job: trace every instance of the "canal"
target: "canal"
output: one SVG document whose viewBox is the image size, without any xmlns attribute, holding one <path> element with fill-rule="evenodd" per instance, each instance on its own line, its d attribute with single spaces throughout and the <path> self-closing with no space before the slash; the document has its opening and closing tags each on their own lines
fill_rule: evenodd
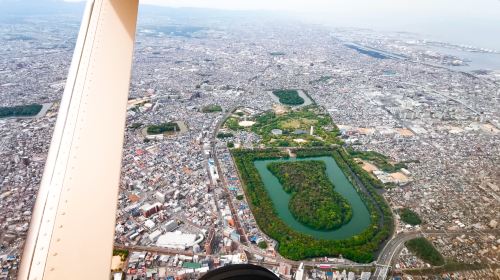
<svg viewBox="0 0 500 280">
<path fill-rule="evenodd" d="M 265 188 L 273 203 L 279 218 L 283 220 L 289 227 L 299 232 L 310 235 L 318 239 L 323 239 L 334 240 L 345 239 L 360 233 L 370 225 L 370 215 L 366 206 L 354 187 L 346 177 L 333 158 L 328 156 L 314 157 L 294 159 L 282 159 L 260 160 L 255 161 L 254 165 L 257 169 L 264 184 Z M 297 160 L 316 160 L 323 161 L 326 165 L 326 172 L 330 181 L 335 185 L 335 190 L 348 200 L 352 208 L 353 212 L 352 218 L 348 223 L 337 229 L 328 231 L 315 230 L 302 224 L 294 218 L 289 209 L 288 205 L 291 195 L 285 192 L 282 186 L 276 177 L 267 169 L 267 165 L 272 162 L 278 161 L 283 162 Z"/>
</svg>

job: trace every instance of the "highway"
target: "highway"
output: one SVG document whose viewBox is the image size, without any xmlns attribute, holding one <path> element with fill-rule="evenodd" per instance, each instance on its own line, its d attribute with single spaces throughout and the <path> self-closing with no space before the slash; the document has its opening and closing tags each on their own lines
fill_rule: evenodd
<svg viewBox="0 0 500 280">
<path fill-rule="evenodd" d="M 400 233 L 394 236 L 386 245 L 380 253 L 376 262 L 376 270 L 371 279 L 378 280 L 385 280 L 393 259 L 397 258 L 403 248 L 405 242 L 414 238 L 420 237 L 437 236 L 443 235 L 448 236 L 453 236 L 465 234 L 487 234 L 485 233 L 499 234 L 500 232 L 498 229 L 488 229 L 484 230 L 459 230 L 455 231 L 437 230 L 416 231 Z"/>
<path fill-rule="evenodd" d="M 376 263 L 377 267 L 372 279 L 377 280 L 382 280 L 386 279 L 388 271 L 390 267 L 392 261 L 395 256 L 399 255 L 399 254 L 403 247 L 405 242 L 414 238 L 423 236 L 423 234 L 419 232 L 410 232 L 406 233 L 401 233 L 395 236 L 389 241 L 380 253 L 378 259 Z"/>
</svg>

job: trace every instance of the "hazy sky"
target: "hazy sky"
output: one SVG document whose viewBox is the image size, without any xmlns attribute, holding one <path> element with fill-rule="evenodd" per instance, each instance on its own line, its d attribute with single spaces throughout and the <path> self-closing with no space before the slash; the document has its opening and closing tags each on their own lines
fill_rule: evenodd
<svg viewBox="0 0 500 280">
<path fill-rule="evenodd" d="M 254 9 L 277 10 L 284 10 L 300 12 L 352 12 L 368 14 L 375 12 L 391 13 L 396 12 L 411 13 L 454 14 L 458 15 L 495 16 L 500 19 L 500 0 L 141 0 L 141 3 L 177 7 L 198 7 L 222 9 L 230 9 L 245 10 Z M 70 1 L 81 1 L 79 0 L 67 0 Z"/>
<path fill-rule="evenodd" d="M 418 32 L 435 39 L 449 40 L 456 43 L 474 44 L 485 47 L 500 49 L 500 0 L 140 0 L 144 4 L 151 4 L 175 7 L 197 7 L 236 10 L 274 10 L 292 12 L 313 21 L 345 27 L 364 27 L 384 30 Z"/>
</svg>

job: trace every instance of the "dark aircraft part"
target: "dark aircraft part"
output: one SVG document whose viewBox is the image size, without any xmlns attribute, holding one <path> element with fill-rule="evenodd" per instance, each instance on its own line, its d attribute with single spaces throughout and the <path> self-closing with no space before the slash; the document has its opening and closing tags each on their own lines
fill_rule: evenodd
<svg viewBox="0 0 500 280">
<path fill-rule="evenodd" d="M 234 265 L 225 266 L 215 270 L 209 271 L 207 274 L 200 278 L 200 280 L 279 280 L 279 278 L 273 273 L 265 268 L 259 266 L 248 264 L 240 264 Z"/>
</svg>

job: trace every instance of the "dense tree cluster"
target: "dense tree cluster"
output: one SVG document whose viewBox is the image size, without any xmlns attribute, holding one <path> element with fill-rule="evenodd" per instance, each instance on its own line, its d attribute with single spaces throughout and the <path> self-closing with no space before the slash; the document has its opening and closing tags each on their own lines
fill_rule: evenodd
<svg viewBox="0 0 500 280">
<path fill-rule="evenodd" d="M 300 161 L 296 162 L 276 162 L 270 163 L 267 167 L 279 180 L 286 192 L 291 194 L 291 198 L 289 202 L 289 209 L 293 216 L 300 222 L 312 228 L 322 230 L 330 230 L 338 228 L 348 222 L 352 217 L 352 210 L 350 205 L 347 200 L 334 190 L 334 186 L 330 181 L 326 174 L 326 166 L 324 162 L 320 161 Z"/>
<path fill-rule="evenodd" d="M 225 124 L 229 129 L 237 131 L 238 130 L 242 129 L 243 127 L 240 126 L 238 120 L 235 118 L 228 118 Z"/>
<path fill-rule="evenodd" d="M 221 139 L 224 138 L 229 138 L 234 136 L 233 133 L 227 132 L 228 133 L 224 132 L 220 132 L 217 134 L 217 138 Z"/>
<path fill-rule="evenodd" d="M 400 212 L 399 214 L 401 218 L 402 221 L 408 224 L 413 225 L 418 225 L 422 223 L 421 219 L 420 218 L 417 213 L 416 213 L 410 209 L 406 208 L 403 208 Z"/>
<path fill-rule="evenodd" d="M 377 189 L 383 188 L 384 184 L 380 181 L 372 176 L 366 171 L 354 160 L 349 155 L 343 148 L 339 147 L 329 149 L 301 149 L 296 151 L 296 155 L 299 157 L 324 156 L 332 156 L 335 160 L 337 164 L 346 176 L 357 189 L 358 193 L 363 199 L 369 209 L 372 216 L 372 220 L 378 221 L 378 225 L 380 229 L 379 233 L 383 241 L 392 234 L 394 228 L 394 224 L 392 212 L 384 197 L 378 193 Z"/>
<path fill-rule="evenodd" d="M 255 133 L 262 137 L 262 142 L 269 146 L 277 147 L 304 146 L 313 147 L 334 145 L 343 143 L 338 137 L 340 133 L 338 129 L 327 114 L 322 111 L 321 108 L 315 105 L 308 105 L 296 110 L 292 110 L 284 114 L 279 115 L 271 111 L 266 112 L 260 115 L 255 119 L 256 123 L 252 126 L 251 130 Z M 272 133 L 273 129 L 280 129 L 283 135 L 275 135 Z M 293 140 L 301 138 L 307 141 L 303 143 L 299 143 Z M 304 134 L 295 134 L 296 129 L 306 131 Z M 314 135 L 308 134 L 312 125 L 314 128 Z M 229 128 L 229 119 L 227 125 Z"/>
<path fill-rule="evenodd" d="M 443 256 L 435 248 L 426 238 L 421 237 L 410 240 L 405 243 L 406 247 L 418 257 L 423 260 L 434 266 L 439 266 L 444 265 L 445 262 Z"/>
<path fill-rule="evenodd" d="M 379 245 L 391 235 L 393 227 L 392 213 L 382 196 L 378 194 L 370 182 L 366 180 L 365 191 L 361 191 L 361 186 L 356 188 L 369 209 L 371 217 L 371 224 L 362 232 L 349 238 L 341 240 L 329 240 L 317 239 L 309 235 L 303 234 L 292 229 L 282 220 L 278 216 L 274 208 L 273 203 L 266 190 L 254 163 L 255 160 L 285 158 L 289 155 L 276 149 L 258 150 L 250 150 L 234 149 L 232 154 L 241 177 L 246 195 L 255 218 L 261 230 L 278 242 L 278 251 L 283 256 L 295 260 L 325 256 L 336 256 L 341 255 L 353 261 L 365 263 L 373 261 L 375 252 L 379 249 Z M 327 154 L 333 156 L 348 178 L 357 185 L 362 183 L 350 168 L 351 163 L 346 163 L 342 157 L 345 156 L 352 161 L 346 152 L 338 148 L 331 150 L 323 150 L 311 149 L 300 151 L 296 151 L 298 156 L 309 156 L 309 152 L 323 155 Z"/>
<path fill-rule="evenodd" d="M 299 105 L 304 104 L 305 100 L 301 97 L 300 98 L 299 94 L 297 90 L 274 90 L 273 93 L 275 95 L 279 98 L 280 103 L 287 105 Z"/>
<path fill-rule="evenodd" d="M 113 252 L 113 256 L 120 256 L 122 261 L 125 261 L 127 258 L 129 254 L 129 251 L 128 250 L 114 249 Z"/>
<path fill-rule="evenodd" d="M 374 188 L 382 189 L 384 188 L 384 184 L 379 180 L 374 177 L 364 170 L 360 164 L 359 164 L 354 160 L 352 158 L 344 149 L 339 149 L 335 151 L 336 156 L 342 158 L 345 163 L 347 164 L 348 168 L 354 172 L 364 185 L 371 186 L 376 187 Z"/>
<path fill-rule="evenodd" d="M 218 112 L 222 112 L 222 107 L 220 105 L 212 104 L 213 105 L 208 105 L 202 108 L 202 112 L 205 113 L 211 113 Z"/>
<path fill-rule="evenodd" d="M 34 116 L 38 114 L 41 110 L 43 106 L 38 104 L 33 104 L 29 105 L 18 106 L 8 107 L 0 107 L 0 118 L 7 117 L 19 117 Z"/>
<path fill-rule="evenodd" d="M 373 177 L 351 158 L 345 150 L 341 148 L 335 148 L 332 155 L 339 166 L 351 181 L 353 184 L 363 188 L 364 190 L 364 195 L 369 194 L 369 200 L 373 203 L 368 207 L 376 206 L 377 213 L 380 217 L 379 225 L 381 229 L 380 234 L 386 238 L 390 236 L 394 229 L 394 224 L 392 212 L 387 202 L 382 195 L 377 192 L 377 189 L 383 188 L 384 184 L 379 180 Z"/>
<path fill-rule="evenodd" d="M 168 123 L 164 123 L 157 125 L 150 125 L 147 129 L 147 133 L 150 134 L 160 134 L 166 132 L 178 131 L 180 130 L 178 124 L 174 122 L 166 122 Z"/>
<path fill-rule="evenodd" d="M 386 156 L 377 152 L 373 151 L 358 151 L 353 149 L 349 147 L 347 150 L 351 156 L 374 163 L 378 168 L 386 172 L 392 173 L 398 171 L 402 168 L 407 168 L 405 162 L 400 162 L 394 164 L 390 163 L 390 159 Z"/>
</svg>

